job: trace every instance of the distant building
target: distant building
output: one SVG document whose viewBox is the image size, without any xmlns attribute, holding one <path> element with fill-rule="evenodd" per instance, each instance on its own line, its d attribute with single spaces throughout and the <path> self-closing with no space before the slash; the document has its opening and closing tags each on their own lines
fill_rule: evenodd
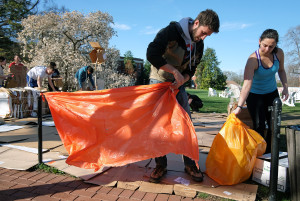
<svg viewBox="0 0 300 201">
<path fill-rule="evenodd" d="M 132 69 L 127 69 L 124 63 L 124 57 L 120 57 L 119 61 L 118 72 L 123 74 L 130 75 L 134 76 L 136 79 L 136 85 L 139 85 L 144 84 L 143 81 L 144 80 L 143 77 L 144 65 L 143 67 L 144 61 L 145 60 L 138 58 L 133 58 L 133 65 L 130 65 L 134 68 Z"/>
</svg>

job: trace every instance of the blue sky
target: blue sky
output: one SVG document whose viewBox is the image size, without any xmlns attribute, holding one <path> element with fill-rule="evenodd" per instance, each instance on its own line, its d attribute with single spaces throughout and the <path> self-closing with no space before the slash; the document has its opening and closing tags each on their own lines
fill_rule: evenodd
<svg viewBox="0 0 300 201">
<path fill-rule="evenodd" d="M 233 71 L 239 73 L 243 72 L 248 56 L 258 48 L 258 41 L 261 34 L 265 29 L 270 28 L 278 30 L 280 38 L 279 46 L 284 50 L 284 36 L 290 28 L 300 25 L 300 0 L 289 0 L 285 1 L 277 0 L 270 1 L 254 0 L 249 1 L 237 0 L 209 0 L 205 1 L 201 0 L 127 0 L 128 1 L 120 0 L 53 0 L 53 2 L 59 6 L 64 6 L 70 11 L 76 10 L 86 14 L 98 10 L 109 13 L 114 19 L 114 27 L 118 34 L 110 40 L 110 45 L 120 50 L 121 56 L 128 50 L 132 52 L 134 57 L 146 59 L 146 50 L 148 45 L 154 38 L 157 32 L 162 28 L 168 25 L 170 21 L 178 21 L 182 18 L 187 17 L 195 18 L 199 12 L 208 8 L 217 12 L 219 16 L 221 25 L 219 33 L 206 38 L 204 42 L 205 48 L 209 47 L 215 49 L 219 61 L 221 62 L 219 67 L 224 71 Z"/>
</svg>

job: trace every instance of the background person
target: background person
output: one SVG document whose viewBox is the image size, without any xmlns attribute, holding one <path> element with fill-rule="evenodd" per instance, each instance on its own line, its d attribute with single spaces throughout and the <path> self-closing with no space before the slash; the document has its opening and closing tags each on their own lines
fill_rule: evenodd
<svg viewBox="0 0 300 201">
<path fill-rule="evenodd" d="M 0 87 L 4 87 L 4 80 L 8 78 L 9 77 L 11 76 L 9 75 L 4 75 L 4 68 L 6 64 L 6 59 L 2 56 L 0 56 Z"/>
<path fill-rule="evenodd" d="M 200 13 L 195 20 L 188 18 L 184 18 L 178 22 L 172 22 L 166 27 L 160 30 L 154 39 L 149 45 L 147 51 L 147 60 L 151 63 L 150 80 L 150 84 L 165 82 L 173 82 L 172 87 L 180 89 L 176 97 L 179 103 L 191 117 L 187 94 L 184 87 L 184 83 L 190 80 L 194 74 L 197 66 L 202 58 L 204 45 L 203 40 L 214 32 L 219 32 L 219 20 L 218 15 L 213 11 L 208 9 Z M 158 183 L 167 170 L 167 157 L 165 156 L 155 158 L 156 166 L 150 177 L 150 182 Z M 188 157 L 184 156 L 185 171 L 196 181 L 203 181 L 203 174 L 196 166 L 195 162 Z"/>
<path fill-rule="evenodd" d="M 51 79 L 51 74 L 54 72 L 56 65 L 54 62 L 50 62 L 50 63 L 47 67 L 45 66 L 38 66 L 34 67 L 28 71 L 26 78 L 27 79 L 27 83 L 29 87 L 37 87 L 42 88 L 42 82 L 44 78 L 48 77 L 48 82 L 51 87 L 53 91 L 56 91 Z"/>
<path fill-rule="evenodd" d="M 55 68 L 53 73 L 52 73 L 50 77 L 51 77 L 52 82 L 55 89 L 57 92 L 59 89 L 58 85 L 57 87 L 56 84 L 56 80 L 58 83 L 58 81 L 63 79 L 60 77 L 60 73 L 57 68 Z M 51 86 L 49 82 L 48 85 L 48 89 L 49 91 L 53 91 L 53 90 Z"/>
<path fill-rule="evenodd" d="M 9 68 L 13 65 L 25 66 L 21 63 L 21 61 L 20 57 L 16 55 L 14 58 L 14 61 L 13 62 L 9 64 Z"/>
<path fill-rule="evenodd" d="M 267 144 L 266 153 L 271 152 L 271 111 L 268 110 L 268 107 L 273 105 L 273 102 L 275 98 L 279 97 L 275 75 L 277 71 L 283 87 L 282 95 L 285 101 L 288 97 L 288 87 L 285 69 L 284 68 L 284 54 L 283 50 L 277 47 L 279 37 L 277 31 L 272 29 L 267 29 L 261 34 L 259 41 L 259 49 L 250 55 L 245 66 L 244 77 L 244 82 L 238 102 L 238 106 L 232 113 L 239 114 L 246 100 L 248 110 L 253 122 L 253 128 L 266 140 Z M 267 122 L 268 128 L 266 136 L 264 134 L 266 126 L 265 122 Z"/>
<path fill-rule="evenodd" d="M 88 83 L 90 90 L 95 90 L 95 84 L 92 76 L 94 71 L 94 69 L 90 66 L 85 66 L 81 68 L 76 72 L 75 77 L 77 79 L 79 88 L 80 91 L 85 90 L 83 91 L 88 90 L 85 82 L 88 77 Z"/>
</svg>

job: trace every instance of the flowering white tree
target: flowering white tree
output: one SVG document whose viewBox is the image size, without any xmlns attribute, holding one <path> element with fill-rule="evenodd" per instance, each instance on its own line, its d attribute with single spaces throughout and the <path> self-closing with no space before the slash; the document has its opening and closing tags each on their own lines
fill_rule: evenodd
<svg viewBox="0 0 300 201">
<path fill-rule="evenodd" d="M 100 11 L 90 13 L 85 15 L 77 11 L 72 12 L 58 13 L 49 12 L 38 15 L 31 15 L 22 21 L 22 25 L 24 28 L 18 35 L 18 39 L 22 47 L 22 54 L 30 60 L 29 67 L 33 67 L 37 65 L 46 65 L 51 61 L 56 62 L 58 68 L 64 80 L 65 85 L 64 88 L 67 89 L 74 88 L 74 79 L 76 71 L 83 66 L 89 65 L 93 66 L 88 54 L 93 48 L 89 44 L 89 42 L 99 42 L 106 50 L 108 58 L 103 66 L 104 70 L 100 72 L 105 79 L 106 83 L 105 88 L 119 87 L 132 85 L 134 82 L 130 76 L 118 76 L 116 70 L 118 65 L 117 62 L 119 58 L 119 51 L 114 48 L 108 48 L 109 41 L 116 33 L 110 25 L 113 23 L 113 18 L 107 13 L 103 13 Z M 115 79 L 121 79 L 118 84 L 115 84 Z M 114 79 L 108 79 L 113 77 Z"/>
<path fill-rule="evenodd" d="M 290 28 L 284 37 L 285 47 L 284 51 L 286 52 L 286 58 L 285 63 L 287 63 L 287 71 L 288 85 L 291 86 L 296 86 L 294 87 L 300 86 L 300 75 L 299 77 L 300 71 L 300 25 L 298 25 L 298 26 Z"/>
</svg>

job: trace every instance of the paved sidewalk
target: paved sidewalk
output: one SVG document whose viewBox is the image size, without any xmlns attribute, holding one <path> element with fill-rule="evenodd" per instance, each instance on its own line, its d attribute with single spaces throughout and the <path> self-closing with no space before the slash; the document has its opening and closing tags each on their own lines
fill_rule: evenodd
<svg viewBox="0 0 300 201">
<path fill-rule="evenodd" d="M 66 176 L 58 175 L 36 171 L 34 172 L 22 171 L 0 168 L 0 201 L 21 200 L 48 201 L 56 201 L 60 200 L 65 201 L 71 200 L 80 201 L 98 200 L 121 201 L 133 200 L 158 201 L 188 201 L 192 200 L 196 201 L 200 201 L 203 199 L 196 198 L 192 199 L 174 195 L 150 193 L 141 192 L 141 191 L 124 190 L 124 189 L 88 184 L 79 179 Z"/>
</svg>

